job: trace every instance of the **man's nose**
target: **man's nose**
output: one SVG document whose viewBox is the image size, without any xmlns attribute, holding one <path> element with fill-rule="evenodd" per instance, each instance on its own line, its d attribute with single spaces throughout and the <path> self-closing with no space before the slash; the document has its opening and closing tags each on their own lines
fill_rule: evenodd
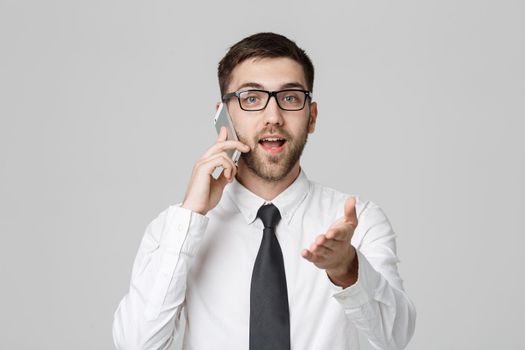
<svg viewBox="0 0 525 350">
<path fill-rule="evenodd" d="M 278 105 L 276 98 L 276 96 L 272 96 L 269 100 L 267 105 L 264 111 L 264 119 L 265 125 L 272 124 L 282 125 L 284 121 L 282 113 L 283 111 Z"/>
</svg>

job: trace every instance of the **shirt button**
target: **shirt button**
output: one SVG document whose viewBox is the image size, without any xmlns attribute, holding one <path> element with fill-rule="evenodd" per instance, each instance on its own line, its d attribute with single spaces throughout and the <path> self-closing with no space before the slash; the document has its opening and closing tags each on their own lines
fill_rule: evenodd
<svg viewBox="0 0 525 350">
<path fill-rule="evenodd" d="M 184 230 L 184 226 L 181 224 L 179 224 L 177 228 L 178 232 L 183 232 Z"/>
</svg>

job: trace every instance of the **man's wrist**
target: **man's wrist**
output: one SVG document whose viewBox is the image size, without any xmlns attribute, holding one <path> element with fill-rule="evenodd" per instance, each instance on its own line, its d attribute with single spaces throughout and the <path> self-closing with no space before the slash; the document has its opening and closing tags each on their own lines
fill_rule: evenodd
<svg viewBox="0 0 525 350">
<path fill-rule="evenodd" d="M 192 206 L 187 204 L 186 202 L 182 202 L 181 204 L 181 208 L 187 209 L 195 213 L 197 213 L 203 216 L 205 216 L 207 213 L 207 211 L 202 209 L 197 209 Z"/>
<path fill-rule="evenodd" d="M 325 270 L 330 280 L 336 285 L 343 288 L 346 288 L 356 283 L 358 279 L 358 259 L 354 249 L 354 256 L 350 263 L 348 264 L 346 268 L 341 271 L 331 270 Z"/>
</svg>

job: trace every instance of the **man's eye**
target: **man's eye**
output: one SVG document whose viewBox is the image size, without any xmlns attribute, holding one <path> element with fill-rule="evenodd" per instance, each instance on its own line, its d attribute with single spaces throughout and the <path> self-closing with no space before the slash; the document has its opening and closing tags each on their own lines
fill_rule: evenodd
<svg viewBox="0 0 525 350">
<path fill-rule="evenodd" d="M 285 101 L 289 103 L 292 103 L 297 101 L 297 97 L 292 95 L 287 95 L 289 96 L 285 96 Z"/>
<path fill-rule="evenodd" d="M 251 104 L 257 103 L 258 101 L 258 97 L 256 96 L 246 96 L 244 99 L 245 102 Z"/>
</svg>

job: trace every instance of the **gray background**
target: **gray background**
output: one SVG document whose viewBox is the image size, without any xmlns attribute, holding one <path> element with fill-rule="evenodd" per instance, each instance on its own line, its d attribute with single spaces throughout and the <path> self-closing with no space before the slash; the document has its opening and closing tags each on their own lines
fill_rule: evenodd
<svg viewBox="0 0 525 350">
<path fill-rule="evenodd" d="M 383 207 L 397 232 L 402 277 L 418 311 L 416 333 L 408 349 L 523 349 L 525 314 L 523 266 L 524 229 L 521 220 L 525 179 L 523 130 L 525 82 L 523 1 L 283 1 L 188 2 L 162 1 L 0 1 L 0 277 L 0 349 L 112 349 L 111 326 L 114 311 L 128 287 L 132 263 L 146 226 L 160 211 L 182 199 L 195 160 L 215 141 L 212 117 L 219 93 L 215 67 L 229 46 L 245 36 L 262 30 L 284 33 L 308 51 L 316 67 L 315 99 L 319 102 L 319 123 L 304 152 L 303 167 L 311 179 L 342 191 L 361 195 Z"/>
</svg>

